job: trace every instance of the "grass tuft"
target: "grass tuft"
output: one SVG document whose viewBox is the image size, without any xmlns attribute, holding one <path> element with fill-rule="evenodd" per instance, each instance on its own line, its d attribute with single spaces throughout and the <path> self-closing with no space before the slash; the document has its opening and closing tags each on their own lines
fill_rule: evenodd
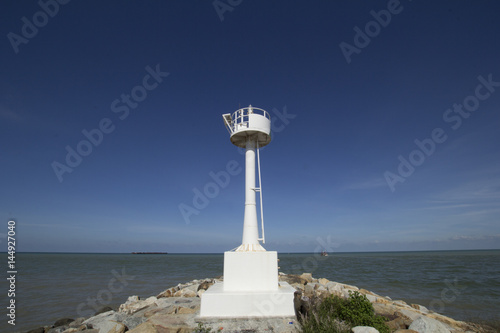
<svg viewBox="0 0 500 333">
<path fill-rule="evenodd" d="M 375 328 L 381 333 L 390 333 L 389 327 L 385 324 L 386 318 L 375 315 L 373 308 L 369 300 L 357 291 L 353 293 L 350 292 L 350 297 L 346 299 L 341 298 L 338 296 L 332 295 L 317 303 L 311 305 L 311 310 L 301 318 L 301 328 L 303 333 L 316 333 L 320 332 L 339 333 L 346 333 L 350 332 L 352 327 L 359 326 L 370 326 Z"/>
</svg>

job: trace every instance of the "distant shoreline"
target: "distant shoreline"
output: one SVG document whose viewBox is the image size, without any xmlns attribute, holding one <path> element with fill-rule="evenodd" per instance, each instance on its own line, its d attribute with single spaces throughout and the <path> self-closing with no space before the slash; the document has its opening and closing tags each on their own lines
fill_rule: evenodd
<svg viewBox="0 0 500 333">
<path fill-rule="evenodd" d="M 329 251 L 328 254 L 372 254 L 395 253 L 421 253 L 436 252 L 440 253 L 451 252 L 477 252 L 496 251 L 500 251 L 500 248 L 494 248 L 492 249 L 469 249 L 447 250 L 416 250 L 394 251 Z M 104 254 L 109 255 L 116 254 L 114 255 L 134 254 L 134 252 L 65 252 L 37 251 L 19 251 L 16 253 L 35 254 Z M 220 252 L 170 252 L 172 253 L 164 252 L 156 252 L 158 253 L 176 255 L 223 255 L 224 251 Z M 320 254 L 320 252 L 296 252 L 278 251 L 279 254 Z M 0 251 L 0 253 L 8 253 L 5 251 Z M 157 253 L 155 252 L 142 252 L 145 253 Z"/>
</svg>

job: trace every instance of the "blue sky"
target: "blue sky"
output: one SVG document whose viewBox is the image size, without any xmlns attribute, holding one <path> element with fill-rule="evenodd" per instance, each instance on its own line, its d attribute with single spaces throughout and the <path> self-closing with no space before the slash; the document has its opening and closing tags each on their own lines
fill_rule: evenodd
<svg viewBox="0 0 500 333">
<path fill-rule="evenodd" d="M 267 110 L 274 119 L 273 141 L 261 153 L 267 249 L 284 252 L 341 251 L 372 251 L 500 248 L 500 43 L 499 4 L 493 1 L 369 1 L 202 1 L 2 1 L 1 8 L 0 118 L 1 162 L 0 220 L 4 221 L 0 239 L 6 245 L 7 220 L 17 220 L 17 251 L 112 252 L 151 251 L 186 252 L 223 252 L 241 243 L 244 194 L 244 156 L 231 144 L 221 116 L 251 104 Z M 225 173 L 229 162 L 234 173 L 215 189 L 211 175 Z M 210 185 L 215 192 L 196 208 L 192 199 Z M 197 212 L 183 216 L 179 207 L 189 207 Z"/>
</svg>

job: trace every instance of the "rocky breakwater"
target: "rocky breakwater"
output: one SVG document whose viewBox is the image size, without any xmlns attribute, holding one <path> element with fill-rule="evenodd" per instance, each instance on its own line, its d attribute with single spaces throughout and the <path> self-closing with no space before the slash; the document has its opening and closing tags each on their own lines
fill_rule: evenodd
<svg viewBox="0 0 500 333">
<path fill-rule="evenodd" d="M 350 293 L 358 292 L 366 296 L 371 303 L 376 314 L 387 318 L 387 325 L 391 331 L 401 333 L 406 332 L 411 333 L 415 332 L 424 333 L 453 333 L 474 332 L 478 331 L 474 324 L 458 321 L 432 311 L 421 305 L 413 304 L 408 304 L 401 300 L 393 300 L 386 296 L 381 296 L 367 290 L 354 286 L 331 281 L 323 278 L 316 279 L 309 273 L 305 273 L 299 276 L 297 275 L 280 275 L 280 280 L 285 281 L 294 287 L 297 291 L 295 302 L 296 312 L 304 315 L 310 312 L 312 305 L 323 299 L 332 295 L 338 296 L 342 298 L 349 298 Z M 353 332 L 378 332 L 375 328 L 362 328 L 353 328 Z"/>
<path fill-rule="evenodd" d="M 222 319 L 213 319 L 199 318 L 200 300 L 205 290 L 215 283 L 222 281 L 221 278 L 210 279 L 196 280 L 167 289 L 156 296 L 141 299 L 137 296 L 132 296 L 116 310 L 105 308 L 89 318 L 63 318 L 51 326 L 40 327 L 28 333 L 125 333 L 209 332 L 301 332 L 298 320 L 278 318 Z M 280 273 L 280 281 L 286 281 L 297 290 L 294 302 L 297 315 L 302 316 L 311 311 L 312 304 L 332 295 L 347 298 L 356 291 L 366 296 L 372 304 L 376 314 L 386 317 L 391 332 L 426 333 L 430 332 L 447 333 L 477 332 L 473 325 L 444 316 L 429 310 L 422 305 L 408 304 L 400 300 L 394 300 L 357 287 L 327 280 L 323 278 L 315 279 L 308 272 L 301 275 L 288 275 Z M 379 332 L 375 329 L 368 327 L 355 327 L 352 331 L 357 333 L 370 332 Z"/>
</svg>

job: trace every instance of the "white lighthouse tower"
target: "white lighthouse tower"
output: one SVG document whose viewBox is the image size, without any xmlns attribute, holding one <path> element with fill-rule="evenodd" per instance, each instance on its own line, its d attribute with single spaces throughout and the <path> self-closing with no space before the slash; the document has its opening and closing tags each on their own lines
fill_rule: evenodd
<svg viewBox="0 0 500 333">
<path fill-rule="evenodd" d="M 271 119 L 269 113 L 262 109 L 256 108 L 251 106 L 240 109 L 231 114 L 224 114 L 223 118 L 230 135 L 231 142 L 238 147 L 245 148 L 245 202 L 242 244 L 233 250 L 224 252 L 224 282 L 213 285 L 202 295 L 200 317 L 294 317 L 295 313 L 293 303 L 294 289 L 285 282 L 278 282 L 277 251 L 266 251 L 260 242 L 265 243 L 262 203 L 262 190 L 261 183 L 259 149 L 271 142 Z M 259 236 L 256 201 L 256 192 L 260 193 L 261 237 Z M 256 155 L 257 159 L 259 186 L 256 188 Z"/>
</svg>

